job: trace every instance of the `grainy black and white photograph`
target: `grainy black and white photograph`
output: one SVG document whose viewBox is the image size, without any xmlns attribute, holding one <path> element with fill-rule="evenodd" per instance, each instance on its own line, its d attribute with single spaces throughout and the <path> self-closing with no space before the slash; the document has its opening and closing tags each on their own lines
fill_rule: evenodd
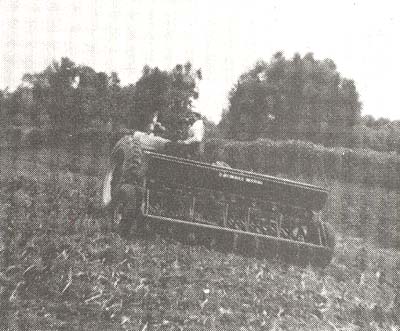
<svg viewBox="0 0 400 331">
<path fill-rule="evenodd" d="M 0 0 L 0 330 L 250 331 L 264 330 L 279 331 L 400 331 L 400 165 L 399 50 L 400 12 L 398 2 L 349 0 L 324 1 L 252 0 L 243 1 L 177 0 Z"/>
</svg>

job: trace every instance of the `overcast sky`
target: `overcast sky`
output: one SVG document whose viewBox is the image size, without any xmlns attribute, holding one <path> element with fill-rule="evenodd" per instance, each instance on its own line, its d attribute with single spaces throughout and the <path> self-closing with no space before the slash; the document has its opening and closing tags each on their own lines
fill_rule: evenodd
<svg viewBox="0 0 400 331">
<path fill-rule="evenodd" d="M 89 65 L 97 71 L 118 72 L 123 84 L 133 83 L 138 79 L 145 64 L 169 70 L 177 64 L 191 61 L 196 68 L 202 68 L 204 78 L 201 84 L 198 110 L 214 121 L 218 121 L 222 110 L 227 104 L 227 94 L 241 73 L 247 70 L 259 59 L 269 60 L 275 52 L 281 50 L 289 58 L 297 51 L 302 55 L 311 51 L 317 59 L 332 58 L 342 76 L 354 79 L 362 101 L 364 114 L 400 120 L 400 109 L 398 100 L 400 71 L 399 58 L 400 6 L 397 1 L 338 1 L 306 1 L 263 0 L 259 1 L 183 0 L 136 1 L 108 0 L 42 0 L 16 1 L 0 0 L 0 90 L 8 86 L 13 89 L 19 84 L 24 73 L 42 71 L 52 60 L 67 56 L 77 63 Z"/>
</svg>

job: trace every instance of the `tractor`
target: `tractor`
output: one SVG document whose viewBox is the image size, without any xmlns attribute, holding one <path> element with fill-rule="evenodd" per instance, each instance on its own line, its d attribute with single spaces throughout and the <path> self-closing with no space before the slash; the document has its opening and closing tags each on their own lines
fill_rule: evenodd
<svg viewBox="0 0 400 331">
<path fill-rule="evenodd" d="M 316 186 L 244 170 L 231 168 L 223 163 L 212 164 L 167 154 L 160 146 L 165 146 L 165 139 L 158 137 L 151 137 L 156 143 L 146 144 L 147 135 L 127 135 L 118 142 L 111 153 L 109 169 L 104 182 L 103 193 L 103 203 L 111 210 L 113 221 L 118 224 L 122 235 L 131 231 L 137 235 L 146 237 L 158 235 L 173 238 L 187 245 L 201 245 L 212 249 L 260 258 L 279 259 L 291 264 L 326 267 L 334 255 L 335 236 L 331 225 L 321 220 L 321 211 L 328 197 L 327 190 Z M 159 146 L 152 150 L 147 146 Z"/>
</svg>

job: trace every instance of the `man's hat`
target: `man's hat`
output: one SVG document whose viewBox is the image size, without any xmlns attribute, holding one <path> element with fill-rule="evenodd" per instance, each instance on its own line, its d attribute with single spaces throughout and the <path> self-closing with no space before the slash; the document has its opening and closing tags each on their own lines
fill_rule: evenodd
<svg viewBox="0 0 400 331">
<path fill-rule="evenodd" d="M 202 117 L 200 113 L 192 111 L 193 112 L 188 112 L 185 117 L 186 121 L 191 121 L 201 119 L 201 117 Z"/>
</svg>

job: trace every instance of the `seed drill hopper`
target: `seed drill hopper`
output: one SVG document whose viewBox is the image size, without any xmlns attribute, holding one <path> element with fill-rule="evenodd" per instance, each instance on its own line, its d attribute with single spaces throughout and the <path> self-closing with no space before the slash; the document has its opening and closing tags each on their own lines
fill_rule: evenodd
<svg viewBox="0 0 400 331">
<path fill-rule="evenodd" d="M 134 228 L 137 234 L 166 236 L 190 245 L 202 245 L 214 249 L 263 258 L 278 258 L 292 264 L 326 266 L 332 259 L 335 243 L 334 233 L 331 227 L 320 219 L 321 211 L 329 195 L 325 189 L 315 186 L 247 171 L 220 166 L 148 151 L 144 151 L 141 156 L 143 180 L 139 181 L 140 191 L 140 204 L 140 217 L 136 217 Z"/>
</svg>

